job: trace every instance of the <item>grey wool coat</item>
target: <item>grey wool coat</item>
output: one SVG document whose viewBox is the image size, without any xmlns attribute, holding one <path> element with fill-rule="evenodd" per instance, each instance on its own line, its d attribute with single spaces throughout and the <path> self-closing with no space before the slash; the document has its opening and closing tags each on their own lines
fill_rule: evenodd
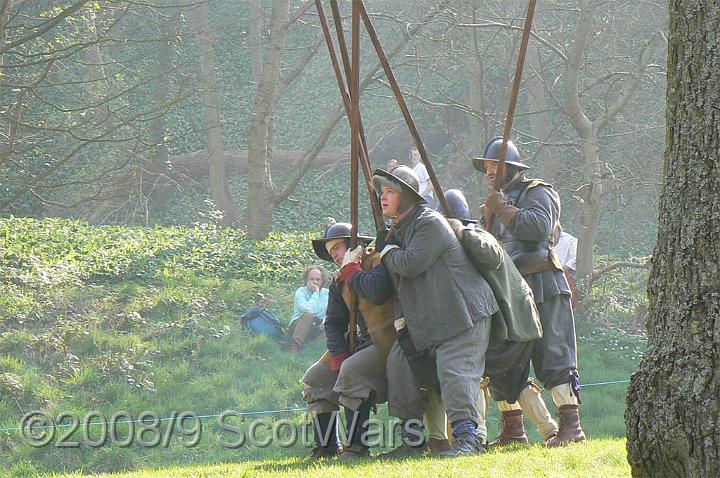
<svg viewBox="0 0 720 478">
<path fill-rule="evenodd" d="M 514 190 L 525 187 L 526 191 L 517 199 L 514 206 L 520 209 L 508 228 L 501 224 L 500 220 L 496 219 L 490 232 L 499 239 L 507 231 L 518 239 L 529 241 L 541 241 L 550 239 L 559 219 L 561 209 L 559 196 L 550 185 L 534 179 L 526 179 L 508 186 L 504 193 L 508 196 L 512 195 Z M 536 304 L 551 300 L 559 294 L 570 295 L 570 290 L 563 272 L 552 270 L 530 274 L 524 277 L 533 293 Z"/>
<path fill-rule="evenodd" d="M 440 213 L 420 205 L 395 225 L 392 240 L 401 247 L 388 252 L 382 259 L 390 273 L 397 275 L 396 313 L 404 317 L 410 334 L 417 349 L 421 350 L 444 342 L 471 328 L 479 320 L 488 320 L 499 308 L 490 287 L 483 277 L 476 271 L 447 221 Z"/>
</svg>

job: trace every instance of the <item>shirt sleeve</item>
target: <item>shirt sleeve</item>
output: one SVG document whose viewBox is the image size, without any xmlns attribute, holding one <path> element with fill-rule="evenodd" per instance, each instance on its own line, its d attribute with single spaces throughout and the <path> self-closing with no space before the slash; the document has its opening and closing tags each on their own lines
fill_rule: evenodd
<svg viewBox="0 0 720 478">
<path fill-rule="evenodd" d="M 334 280 L 329 289 L 328 303 L 324 326 L 326 338 L 327 347 L 332 356 L 337 356 L 345 353 L 349 353 L 349 348 L 345 336 L 349 325 L 350 313 Z"/>
<path fill-rule="evenodd" d="M 369 271 L 363 271 L 356 274 L 350 279 L 349 284 L 350 288 L 358 295 L 372 303 L 378 305 L 385 303 L 394 295 L 394 284 L 385 264 L 381 263 Z"/>
<path fill-rule="evenodd" d="M 577 248 L 578 240 L 573 236 L 568 234 L 568 239 L 569 245 L 568 243 L 567 261 L 565 265 L 569 268 L 576 272 L 577 268 Z"/>
<path fill-rule="evenodd" d="M 323 323 L 325 319 L 328 304 L 329 292 L 327 288 L 321 288 L 319 295 L 319 300 L 320 304 L 316 314 L 317 319 L 321 323 Z"/>
<path fill-rule="evenodd" d="M 306 312 L 315 315 L 319 315 L 327 306 L 327 300 L 323 300 L 321 291 L 310 293 L 306 287 L 301 287 L 296 291 L 295 298 L 295 310 L 301 314 Z"/>
<path fill-rule="evenodd" d="M 418 163 L 417 167 L 413 169 L 418 174 L 419 180 L 419 189 L 418 193 L 423 196 L 429 191 L 431 187 L 430 178 L 426 168 L 424 164 Z"/>
</svg>

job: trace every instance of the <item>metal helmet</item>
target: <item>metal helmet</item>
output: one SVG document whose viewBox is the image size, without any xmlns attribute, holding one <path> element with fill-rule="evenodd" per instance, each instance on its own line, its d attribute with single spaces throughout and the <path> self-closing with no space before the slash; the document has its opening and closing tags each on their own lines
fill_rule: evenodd
<svg viewBox="0 0 720 478">
<path fill-rule="evenodd" d="M 468 203 L 462 191 L 455 189 L 450 189 L 445 191 L 444 195 L 450 209 L 450 215 L 451 217 L 459 220 L 465 224 L 474 224 L 479 222 L 471 216 Z M 447 217 L 448 216 L 442 207 L 442 202 L 440 208 L 440 212 Z"/>
<path fill-rule="evenodd" d="M 471 159 L 473 166 L 480 172 L 486 173 L 485 160 L 495 161 L 499 161 L 500 153 L 503 142 L 503 136 L 497 136 L 490 141 L 486 147 L 483 157 Z M 509 140 L 508 143 L 508 147 L 505 159 L 505 164 L 508 166 L 514 166 L 521 169 L 529 169 L 529 167 L 521 160 L 519 152 L 513 141 Z"/>
<path fill-rule="evenodd" d="M 382 187 L 390 187 L 394 189 L 400 188 L 401 191 L 409 193 L 410 198 L 415 202 L 423 202 L 426 200 L 418 193 L 420 183 L 418 175 L 412 168 L 403 165 L 395 168 L 391 173 L 381 169 L 377 169 L 373 172 L 372 181 L 373 188 L 378 196 L 381 194 Z"/>
<path fill-rule="evenodd" d="M 311 241 L 314 250 L 317 256 L 322 259 L 330 262 L 334 262 L 326 248 L 326 243 L 333 240 L 340 239 L 351 239 L 351 224 L 346 222 L 335 222 L 326 227 L 325 231 L 322 238 L 314 239 Z M 366 245 L 375 239 L 371 237 L 358 234 L 358 241 Z"/>
</svg>

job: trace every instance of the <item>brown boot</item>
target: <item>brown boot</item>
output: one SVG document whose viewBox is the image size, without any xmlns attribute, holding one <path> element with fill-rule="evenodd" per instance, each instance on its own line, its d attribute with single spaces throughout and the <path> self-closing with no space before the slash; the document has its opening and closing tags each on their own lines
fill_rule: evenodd
<svg viewBox="0 0 720 478">
<path fill-rule="evenodd" d="M 297 340 L 298 339 L 293 338 L 291 344 L 291 353 L 295 354 L 299 353 L 302 344 Z"/>
<path fill-rule="evenodd" d="M 450 441 L 448 439 L 444 439 L 428 438 L 428 445 L 431 455 L 437 455 L 441 452 L 449 450 L 451 447 Z"/>
<path fill-rule="evenodd" d="M 369 458 L 370 454 L 368 447 L 358 444 L 352 444 L 349 446 L 343 448 L 338 457 L 339 461 L 353 461 L 353 460 Z"/>
<path fill-rule="evenodd" d="M 523 410 L 519 409 L 518 410 L 502 411 L 501 430 L 501 435 L 494 441 L 489 444 L 490 447 L 505 446 L 515 443 L 528 444 L 528 439 L 525 433 L 524 427 Z"/>
<path fill-rule="evenodd" d="M 332 447 L 317 447 L 312 450 L 310 460 L 319 460 L 327 458 L 336 458 L 339 452 L 338 448 Z"/>
<path fill-rule="evenodd" d="M 545 443 L 548 447 L 556 447 L 563 446 L 569 443 L 584 441 L 586 437 L 580 425 L 579 405 L 562 405 L 559 409 L 559 429 L 557 435 L 547 440 Z"/>
</svg>

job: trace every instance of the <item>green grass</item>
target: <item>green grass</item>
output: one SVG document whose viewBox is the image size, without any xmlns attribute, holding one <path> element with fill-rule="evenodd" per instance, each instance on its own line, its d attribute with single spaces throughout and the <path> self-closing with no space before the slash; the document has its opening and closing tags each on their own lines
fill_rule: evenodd
<svg viewBox="0 0 720 478">
<path fill-rule="evenodd" d="M 311 462 L 306 459 L 293 458 L 282 460 L 250 461 L 234 464 L 147 469 L 134 472 L 106 475 L 119 478 L 159 478 L 163 477 L 192 478 L 251 477 L 255 478 L 308 477 L 318 478 L 344 476 L 362 476 L 366 478 L 403 478 L 415 476 L 452 477 L 478 476 L 501 477 L 614 477 L 630 476 L 630 469 L 625 459 L 625 441 L 621 439 L 605 439 L 576 444 L 560 449 L 547 449 L 539 445 L 517 446 L 508 449 L 492 451 L 484 455 L 454 459 L 424 458 L 387 462 L 367 460 L 350 464 L 343 464 L 336 461 Z M 75 474 L 62 477 L 80 476 Z"/>
<path fill-rule="evenodd" d="M 0 428 L 17 426 L 24 413 L 37 408 L 54 417 L 65 411 L 81 416 L 95 410 L 109 417 L 121 410 L 136 416 L 146 410 L 167 418 L 173 410 L 215 415 L 226 410 L 247 411 L 303 407 L 299 378 L 325 347 L 318 341 L 294 357 L 281 344 L 263 337 L 252 337 L 241 329 L 239 317 L 248 306 L 262 303 L 287 322 L 302 266 L 314 262 L 306 233 L 276 234 L 263 242 L 247 240 L 241 232 L 203 227 L 182 228 L 92 227 L 79 221 L 0 219 Z M 36 448 L 27 444 L 17 431 L 0 431 L 0 476 L 34 476 L 54 472 L 98 473 L 149 468 L 184 467 L 159 474 L 207 476 L 281 474 L 314 476 L 342 472 L 335 464 L 318 469 L 299 458 L 309 453 L 300 443 L 289 448 L 245 446 L 234 450 L 220 445 L 229 434 L 221 429 L 216 416 L 202 420 L 202 439 L 195 447 L 185 447 L 177 440 L 178 428 L 168 447 L 118 446 L 63 448 L 51 445 Z M 534 474 L 583 476 L 589 470 L 603 470 L 609 476 L 626 474 L 623 439 L 626 384 L 611 384 L 583 389 L 583 423 L 591 443 L 550 452 L 539 447 L 492 453 L 487 457 L 445 462 L 426 460 L 399 465 L 408 472 L 442 476 L 461 464 L 476 474 L 481 472 L 495 476 Z M 607 325 L 578 321 L 580 371 L 583 383 L 625 380 L 635 370 L 644 346 L 643 337 Z M 498 411 L 492 404 L 487 422 L 491 439 L 498 434 Z M 269 416 L 301 423 L 305 414 L 295 412 Z M 393 476 L 386 465 L 374 465 L 368 473 Z M 539 442 L 538 433 L 529 425 L 530 441 Z M 83 442 L 81 429 L 68 439 Z M 127 433 L 127 424 L 117 427 L 121 438 Z M 387 418 L 386 408 L 380 405 L 378 418 Z M 204 464 L 223 464 L 228 467 L 202 468 Z M 90 429 L 90 439 L 96 439 L 100 430 Z M 144 471 L 132 476 L 156 476 Z M 471 473 L 457 470 L 459 476 Z"/>
</svg>

